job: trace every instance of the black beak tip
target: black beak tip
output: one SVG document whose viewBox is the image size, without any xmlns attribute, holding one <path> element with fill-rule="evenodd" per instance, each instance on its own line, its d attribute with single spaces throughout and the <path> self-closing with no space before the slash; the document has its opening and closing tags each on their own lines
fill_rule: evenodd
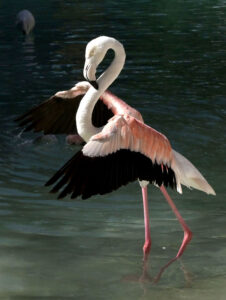
<svg viewBox="0 0 226 300">
<path fill-rule="evenodd" d="M 98 90 L 98 85 L 96 81 L 89 81 L 90 84 L 97 90 Z"/>
</svg>

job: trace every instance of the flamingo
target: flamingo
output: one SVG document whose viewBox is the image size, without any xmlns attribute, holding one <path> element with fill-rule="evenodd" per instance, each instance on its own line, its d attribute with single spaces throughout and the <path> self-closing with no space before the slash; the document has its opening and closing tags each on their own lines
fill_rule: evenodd
<svg viewBox="0 0 226 300">
<path fill-rule="evenodd" d="M 35 19 L 31 12 L 29 10 L 23 9 L 25 10 L 21 10 L 17 15 L 16 20 L 16 25 L 18 29 L 22 31 L 24 35 L 28 35 L 31 32 L 35 25 Z"/>
<path fill-rule="evenodd" d="M 104 194 L 109 193 L 130 182 L 138 180 L 142 191 L 144 215 L 145 241 L 143 248 L 144 258 L 146 259 L 150 251 L 151 241 L 148 206 L 147 185 L 151 183 L 159 187 L 162 193 L 178 219 L 184 232 L 184 237 L 177 254 L 172 261 L 181 256 L 192 237 L 192 233 L 177 209 L 173 201 L 166 190 L 168 186 L 182 193 L 182 185 L 200 190 L 209 194 L 216 195 L 214 190 L 190 161 L 172 148 L 168 139 L 162 134 L 144 123 L 141 114 L 114 95 L 110 93 L 107 89 L 120 73 L 124 65 L 126 56 L 124 48 L 120 42 L 113 38 L 102 36 L 88 42 L 86 49 L 84 71 L 84 77 L 89 81 L 79 83 L 69 91 L 58 92 L 48 100 L 18 118 L 21 126 L 28 125 L 26 130 L 42 131 L 46 134 L 51 133 L 78 133 L 87 144 L 79 151 L 47 181 L 46 186 L 54 185 L 51 192 L 60 192 L 58 198 L 62 198 L 69 195 L 73 198 L 80 196 L 85 199 L 97 194 Z M 115 52 L 115 56 L 111 64 L 100 77 L 96 80 L 96 70 L 110 48 Z M 74 115 L 77 110 L 75 123 Z"/>
<path fill-rule="evenodd" d="M 60 192 L 58 198 L 62 198 L 68 195 L 72 198 L 80 196 L 85 199 L 97 194 L 106 194 L 137 179 L 141 187 L 143 199 L 145 238 L 145 242 L 143 248 L 144 256 L 149 254 L 151 246 L 151 240 L 149 220 L 147 188 L 149 183 L 158 186 L 178 219 L 184 231 L 184 238 L 175 259 L 181 256 L 192 237 L 192 233 L 183 219 L 165 188 L 169 186 L 182 194 L 182 185 L 200 190 L 209 194 L 215 195 L 215 192 L 202 175 L 189 160 L 173 149 L 168 139 L 162 134 L 144 123 L 140 114 L 134 113 L 128 105 L 113 96 L 108 106 L 115 115 L 108 120 L 107 124 L 100 127 L 93 126 L 92 113 L 99 98 L 118 76 L 124 65 L 126 55 L 123 45 L 114 38 L 102 36 L 89 42 L 86 48 L 84 69 L 83 73 L 88 82 L 97 84 L 90 87 L 81 100 L 76 115 L 76 124 L 78 133 L 87 144 L 79 151 L 47 181 L 46 186 L 54 185 L 51 192 Z M 96 80 L 96 70 L 110 48 L 115 52 L 115 56 L 111 64 L 100 77 Z"/>
</svg>

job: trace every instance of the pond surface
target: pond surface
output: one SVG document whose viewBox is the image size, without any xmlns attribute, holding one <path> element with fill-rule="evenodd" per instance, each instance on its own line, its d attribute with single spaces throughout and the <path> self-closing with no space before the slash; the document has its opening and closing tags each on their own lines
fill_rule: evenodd
<svg viewBox="0 0 226 300">
<path fill-rule="evenodd" d="M 15 1 L 9 0 L 0 4 L 0 87 L 0 285 L 0 299 L 46 299 L 50 298 L 59 299 L 200 299 L 225 299 L 226 289 L 226 212 L 225 189 L 225 13 L 224 1 L 162 1 L 80 1 L 64 0 Z M 142 200 L 139 186 L 136 182 L 105 196 L 95 196 L 88 200 L 56 200 L 56 195 L 49 194 L 43 183 L 80 148 L 67 145 L 63 136 L 51 141 L 33 142 L 40 135 L 33 133 L 22 133 L 13 120 L 34 105 L 39 103 L 58 91 L 69 88 L 82 79 L 85 46 L 89 40 L 100 35 L 108 35 L 117 38 L 124 44 L 127 54 L 126 64 L 118 79 L 112 85 L 111 90 L 141 112 L 147 124 L 164 133 L 170 140 L 173 147 L 192 161 L 215 189 L 217 197 L 209 196 L 198 191 L 185 189 L 182 196 L 173 191 L 169 192 L 194 235 L 181 260 L 174 263 L 165 271 L 156 285 L 153 280 L 161 268 L 176 254 L 183 235 L 180 226 L 158 189 L 153 186 L 149 186 L 149 196 L 152 239 L 153 243 L 148 268 L 150 281 L 145 283 L 134 280 L 142 275 L 142 248 L 144 237 Z M 15 15 L 22 8 L 30 9 L 36 17 L 36 26 L 32 35 L 25 39 L 15 28 Z"/>
</svg>

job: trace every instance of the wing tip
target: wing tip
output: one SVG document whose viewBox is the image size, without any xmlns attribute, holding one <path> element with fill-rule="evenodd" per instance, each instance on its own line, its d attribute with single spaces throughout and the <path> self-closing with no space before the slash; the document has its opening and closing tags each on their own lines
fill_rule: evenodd
<svg viewBox="0 0 226 300">
<path fill-rule="evenodd" d="M 211 195 L 216 196 L 216 193 L 214 189 L 209 185 L 209 188 L 206 192 L 205 190 L 206 193 Z"/>
<path fill-rule="evenodd" d="M 203 178 L 191 178 L 192 182 L 193 180 L 194 186 L 194 187 L 208 194 L 215 195 L 216 195 L 216 194 L 214 190 L 207 181 Z"/>
</svg>

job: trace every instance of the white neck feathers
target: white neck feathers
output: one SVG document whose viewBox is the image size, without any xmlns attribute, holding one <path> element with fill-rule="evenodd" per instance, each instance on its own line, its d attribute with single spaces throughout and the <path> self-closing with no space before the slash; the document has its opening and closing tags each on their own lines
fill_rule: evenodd
<svg viewBox="0 0 226 300">
<path fill-rule="evenodd" d="M 121 43 L 119 43 L 116 39 L 104 37 L 104 46 L 103 50 L 105 55 L 108 50 L 111 49 L 115 52 L 115 56 L 111 64 L 106 70 L 97 80 L 98 86 L 98 90 L 97 90 L 91 86 L 90 88 L 81 101 L 77 113 L 76 117 L 76 121 L 78 133 L 87 143 L 91 136 L 98 133 L 101 129 L 93 126 L 92 121 L 92 113 L 95 105 L 99 98 L 103 93 L 111 84 L 118 76 L 122 69 L 124 65 L 126 55 L 125 54 L 124 48 Z"/>
</svg>

